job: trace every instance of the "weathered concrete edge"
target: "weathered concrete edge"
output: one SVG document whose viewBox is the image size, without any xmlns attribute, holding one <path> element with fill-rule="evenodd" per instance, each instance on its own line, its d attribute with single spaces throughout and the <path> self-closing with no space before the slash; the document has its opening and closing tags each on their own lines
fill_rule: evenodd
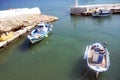
<svg viewBox="0 0 120 80">
<path fill-rule="evenodd" d="M 34 28 L 36 24 L 33 24 L 33 25 L 25 27 L 24 29 L 20 30 L 19 30 L 15 32 L 13 37 L 8 39 L 5 41 L 0 42 L 0 49 L 8 45 L 9 43 L 18 38 L 24 34 L 28 32 L 33 28 Z M 59 19 L 56 17 L 54 17 L 54 19 L 47 21 L 49 22 L 53 22 Z"/>
</svg>

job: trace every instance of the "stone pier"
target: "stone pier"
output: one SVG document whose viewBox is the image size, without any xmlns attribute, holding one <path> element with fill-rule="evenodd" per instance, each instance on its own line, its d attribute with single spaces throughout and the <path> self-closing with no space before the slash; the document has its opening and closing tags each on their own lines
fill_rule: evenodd
<svg viewBox="0 0 120 80">
<path fill-rule="evenodd" d="M 103 4 L 89 5 L 80 5 L 82 6 L 78 5 L 78 6 L 75 5 L 70 8 L 70 14 L 73 15 L 77 15 L 90 16 L 92 12 L 96 9 L 105 9 L 109 10 L 114 14 L 120 14 L 120 3 L 116 3 L 112 4 Z M 77 3 L 76 2 L 76 4 L 77 4 Z"/>
</svg>

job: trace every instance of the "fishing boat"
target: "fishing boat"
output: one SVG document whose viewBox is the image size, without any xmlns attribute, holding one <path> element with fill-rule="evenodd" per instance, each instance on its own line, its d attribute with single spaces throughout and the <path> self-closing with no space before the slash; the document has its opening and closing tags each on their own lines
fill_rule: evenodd
<svg viewBox="0 0 120 80">
<path fill-rule="evenodd" d="M 53 25 L 51 24 L 45 23 L 41 23 L 37 25 L 35 29 L 31 31 L 31 32 L 27 37 L 30 41 L 32 44 L 37 42 L 45 38 L 46 37 L 48 37 L 48 35 L 51 31 L 52 32 Z"/>
<path fill-rule="evenodd" d="M 98 76 L 99 72 L 103 72 L 107 71 L 110 65 L 110 61 L 108 49 L 106 47 L 106 43 L 94 43 L 94 44 L 87 46 L 86 45 L 85 55 L 84 53 L 84 58 L 86 61 L 89 68 L 96 72 L 96 79 Z"/>
<path fill-rule="evenodd" d="M 96 11 L 92 12 L 92 16 L 95 17 L 103 17 L 112 15 L 112 12 L 109 10 L 103 9 L 99 9 L 99 11 Z"/>
</svg>

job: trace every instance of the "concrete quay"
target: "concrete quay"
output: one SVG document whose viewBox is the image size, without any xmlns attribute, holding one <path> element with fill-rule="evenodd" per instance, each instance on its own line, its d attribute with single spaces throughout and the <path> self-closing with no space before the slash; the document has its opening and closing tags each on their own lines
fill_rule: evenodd
<svg viewBox="0 0 120 80">
<path fill-rule="evenodd" d="M 14 36 L 4 41 L 0 42 L 0 48 L 3 48 L 4 47 L 11 42 L 17 38 L 18 38 L 32 29 L 35 25 L 31 25 L 33 26 L 24 27 L 26 28 L 19 30 L 13 33 L 15 34 L 13 34 Z"/>
<path fill-rule="evenodd" d="M 30 8 L 32 9 L 27 8 L 15 9 L 10 10 L 6 10 L 0 11 L 1 15 L 0 13 L 0 48 L 2 48 L 9 44 L 10 43 L 14 40 L 18 38 L 28 32 L 32 30 L 30 29 L 32 29 L 38 24 L 41 22 L 46 22 L 44 23 L 53 22 L 57 20 L 58 20 L 58 18 L 54 16 L 47 15 L 41 14 L 41 12 L 39 8 L 37 7 L 35 8 Z M 11 33 L 12 33 L 12 36 L 8 35 Z M 11 14 L 8 14 L 9 13 Z"/>
<path fill-rule="evenodd" d="M 103 9 L 109 10 L 114 14 L 120 14 L 120 3 L 115 3 L 113 4 L 103 4 L 89 5 L 81 5 L 81 6 L 77 4 L 76 6 L 76 3 L 74 7 L 73 5 L 70 9 L 70 14 L 73 15 L 78 15 L 87 16 L 91 16 L 91 13 L 96 10 Z"/>
</svg>

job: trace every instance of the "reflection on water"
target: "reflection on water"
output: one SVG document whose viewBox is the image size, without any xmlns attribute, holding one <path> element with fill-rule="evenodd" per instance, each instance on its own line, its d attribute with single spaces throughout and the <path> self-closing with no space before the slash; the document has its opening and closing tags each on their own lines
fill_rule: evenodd
<svg viewBox="0 0 120 80">
<path fill-rule="evenodd" d="M 18 46 L 18 41 L 20 43 L 22 42 L 18 40 L 21 38 L 17 39 L 13 41 L 9 44 L 6 46 L 0 49 L 0 64 L 1 64 L 6 62 L 10 54 L 11 55 L 13 52 L 14 54 L 14 49 L 16 49 L 17 44 Z"/>
<path fill-rule="evenodd" d="M 70 15 L 71 24 L 72 22 L 75 30 L 77 27 L 78 26 L 80 26 L 84 24 L 88 24 L 86 23 L 90 24 L 88 23 L 93 23 L 93 25 L 100 26 L 101 24 L 101 26 L 105 24 L 106 23 L 110 23 L 112 18 L 112 16 L 100 17 L 84 16 L 78 16 L 72 15 L 71 17 Z M 82 24 L 80 24 L 80 23 L 81 23 Z M 79 25 L 78 25 L 78 24 L 79 24 Z"/>
<path fill-rule="evenodd" d="M 101 25 L 105 23 L 106 22 L 110 23 L 108 22 L 111 21 L 112 16 L 107 16 L 105 17 L 92 17 L 93 21 L 94 19 L 94 24 Z"/>
<path fill-rule="evenodd" d="M 6 51 L 2 52 L 3 50 L 1 48 L 0 53 L 0 64 L 5 63 L 6 62 L 8 57 L 10 54 L 8 50 L 8 48 Z M 4 49 L 5 49 L 5 48 L 4 47 Z"/>
<path fill-rule="evenodd" d="M 79 25 L 79 27 L 84 25 L 87 21 L 88 19 L 92 19 L 91 18 L 90 16 L 79 16 L 74 15 L 70 16 L 71 23 L 73 24 L 75 30 Z M 88 21 L 88 23 L 89 23 L 89 22 Z"/>
<path fill-rule="evenodd" d="M 78 22 L 78 18 L 79 20 L 78 16 L 73 16 L 75 15 L 71 16 L 70 15 L 71 21 L 74 25 L 73 24 L 74 28 L 75 29 L 76 29 Z"/>
</svg>

